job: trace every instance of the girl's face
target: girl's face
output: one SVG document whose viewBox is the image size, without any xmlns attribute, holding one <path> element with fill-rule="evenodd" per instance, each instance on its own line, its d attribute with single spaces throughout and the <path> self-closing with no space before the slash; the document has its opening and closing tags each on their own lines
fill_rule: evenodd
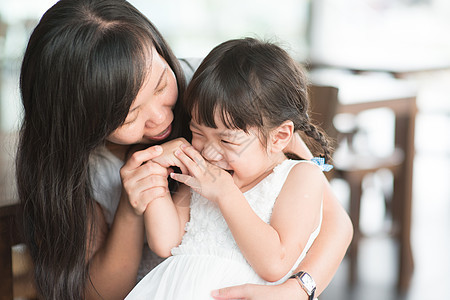
<svg viewBox="0 0 450 300">
<path fill-rule="evenodd" d="M 190 124 L 190 128 L 192 132 L 192 144 L 195 149 L 200 152 L 205 159 L 210 163 L 227 171 L 231 174 L 235 183 L 243 193 L 248 191 L 265 177 L 272 172 L 273 167 L 280 163 L 280 159 L 285 155 L 275 155 L 267 148 L 263 146 L 258 137 L 258 131 L 255 129 L 251 129 L 248 134 L 241 130 L 231 130 L 225 127 L 216 114 L 215 121 L 218 128 L 213 128 L 198 124 L 193 118 Z"/>
<path fill-rule="evenodd" d="M 168 137 L 172 129 L 171 125 L 174 117 L 173 111 L 178 95 L 178 90 L 176 78 L 172 70 L 163 57 L 162 58 L 154 47 L 152 51 L 151 71 L 147 76 L 142 87 L 130 108 L 124 124 L 118 128 L 108 137 L 108 141 L 116 144 L 127 145 L 139 143 L 146 144 L 154 143 L 163 140 Z"/>
</svg>

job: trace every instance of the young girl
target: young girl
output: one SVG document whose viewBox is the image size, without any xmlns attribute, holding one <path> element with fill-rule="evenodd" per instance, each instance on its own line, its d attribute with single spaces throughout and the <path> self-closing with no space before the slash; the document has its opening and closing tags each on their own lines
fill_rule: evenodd
<svg viewBox="0 0 450 300">
<path fill-rule="evenodd" d="M 281 283 L 289 278 L 305 255 L 319 232 L 322 218 L 322 202 L 325 182 L 320 167 L 309 161 L 288 159 L 283 151 L 291 140 L 295 131 L 302 131 L 321 144 L 325 158 L 329 158 L 328 144 L 323 134 L 309 121 L 308 113 L 307 83 L 302 70 L 286 52 L 276 45 L 247 38 L 225 42 L 213 49 L 197 70 L 185 94 L 185 106 L 191 117 L 192 146 L 184 144 L 174 153 L 188 170 L 188 174 L 171 173 L 172 178 L 184 184 L 172 198 L 168 195 L 151 201 L 144 214 L 147 238 L 150 248 L 157 254 L 164 257 L 173 255 L 153 270 L 133 289 L 126 299 L 211 299 L 211 291 L 220 287 L 246 283 Z"/>
</svg>

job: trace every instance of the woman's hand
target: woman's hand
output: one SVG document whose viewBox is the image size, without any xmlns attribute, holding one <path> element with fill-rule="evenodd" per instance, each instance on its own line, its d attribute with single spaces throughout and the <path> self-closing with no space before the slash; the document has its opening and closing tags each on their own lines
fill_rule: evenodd
<svg viewBox="0 0 450 300">
<path fill-rule="evenodd" d="M 211 294 L 214 299 L 221 300 L 235 299 L 258 300 L 307 300 L 308 298 L 307 294 L 302 289 L 296 281 L 292 279 L 293 280 L 288 280 L 282 284 L 278 285 L 263 285 L 247 284 L 220 289 L 212 292 Z"/>
<path fill-rule="evenodd" d="M 150 161 L 162 154 L 163 150 L 161 146 L 153 146 L 141 151 L 135 152 L 120 170 L 121 179 L 125 195 L 128 199 L 128 201 L 137 215 L 142 215 L 146 209 L 149 203 L 158 198 L 163 197 L 168 193 L 168 183 L 167 178 L 168 174 L 168 170 L 157 163 Z"/>
<path fill-rule="evenodd" d="M 186 167 L 189 173 L 185 174 L 181 174 L 171 173 L 171 177 L 176 180 L 187 185 L 200 194 L 209 200 L 217 203 L 222 195 L 226 194 L 229 189 L 238 188 L 234 183 L 232 176 L 224 170 L 206 161 L 200 153 L 191 146 L 182 145 L 179 149 L 175 151 L 175 155 Z"/>
<path fill-rule="evenodd" d="M 181 145 L 185 145 L 190 146 L 189 142 L 183 138 L 178 138 L 173 140 L 172 140 L 160 145 L 163 150 L 162 154 L 152 159 L 152 161 L 157 163 L 163 167 L 168 168 L 172 166 L 176 166 L 180 168 L 183 174 L 189 173 L 185 166 L 174 154 L 175 150 L 180 149 Z"/>
<path fill-rule="evenodd" d="M 313 154 L 311 152 L 298 132 L 294 132 L 294 133 L 290 142 L 287 147 L 282 151 L 285 153 L 291 153 L 295 154 L 303 159 L 307 159 L 308 160 L 312 158 L 313 158 Z"/>
</svg>

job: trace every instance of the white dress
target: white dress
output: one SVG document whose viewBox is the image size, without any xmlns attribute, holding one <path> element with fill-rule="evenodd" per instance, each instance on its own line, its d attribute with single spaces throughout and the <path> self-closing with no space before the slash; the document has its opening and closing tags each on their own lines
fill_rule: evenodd
<svg viewBox="0 0 450 300">
<path fill-rule="evenodd" d="M 285 281 L 293 272 L 304 257 L 320 230 L 321 216 L 319 226 L 311 235 L 305 248 L 289 272 L 280 280 L 274 283 L 269 283 L 260 278 L 247 262 L 238 247 L 219 209 L 215 203 L 209 201 L 197 193 L 192 192 L 191 203 L 190 220 L 186 225 L 186 232 L 180 245 L 172 249 L 172 255 L 146 275 L 135 287 L 125 299 L 179 300 L 194 300 L 213 299 L 210 295 L 212 290 L 225 287 L 247 283 L 266 284 L 278 284 Z M 254 187 L 243 194 L 254 211 L 264 222 L 269 223 L 275 201 L 292 167 L 300 162 L 311 163 L 306 161 L 286 160 L 272 170 L 274 171 Z"/>
</svg>

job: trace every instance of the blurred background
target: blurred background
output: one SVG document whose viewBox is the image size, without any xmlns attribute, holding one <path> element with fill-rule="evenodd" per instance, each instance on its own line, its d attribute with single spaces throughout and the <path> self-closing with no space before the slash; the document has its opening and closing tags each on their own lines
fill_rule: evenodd
<svg viewBox="0 0 450 300">
<path fill-rule="evenodd" d="M 277 0 L 233 0 L 223 1 L 201 0 L 175 0 L 165 1 L 131 0 L 160 30 L 178 57 L 204 57 L 214 46 L 227 39 L 251 36 L 277 41 L 305 66 L 314 85 L 336 88 L 336 93 L 319 90 L 311 95 L 313 100 L 321 98 L 338 101 L 327 116 L 319 110 L 314 115 L 336 141 L 334 160 L 336 167 L 330 179 L 340 201 L 352 216 L 356 232 L 354 243 L 330 285 L 320 298 L 324 300 L 357 299 L 450 299 L 450 109 L 450 0 Z M 22 56 L 29 35 L 43 13 L 56 1 L 52 0 L 1 0 L 0 5 L 0 132 L 15 132 L 18 128 L 21 116 L 18 76 Z M 27 272 L 21 255 L 25 248 L 14 246 L 13 267 L 16 273 Z M 14 291 L 16 299 L 26 298 L 28 292 L 17 283 Z"/>
</svg>

